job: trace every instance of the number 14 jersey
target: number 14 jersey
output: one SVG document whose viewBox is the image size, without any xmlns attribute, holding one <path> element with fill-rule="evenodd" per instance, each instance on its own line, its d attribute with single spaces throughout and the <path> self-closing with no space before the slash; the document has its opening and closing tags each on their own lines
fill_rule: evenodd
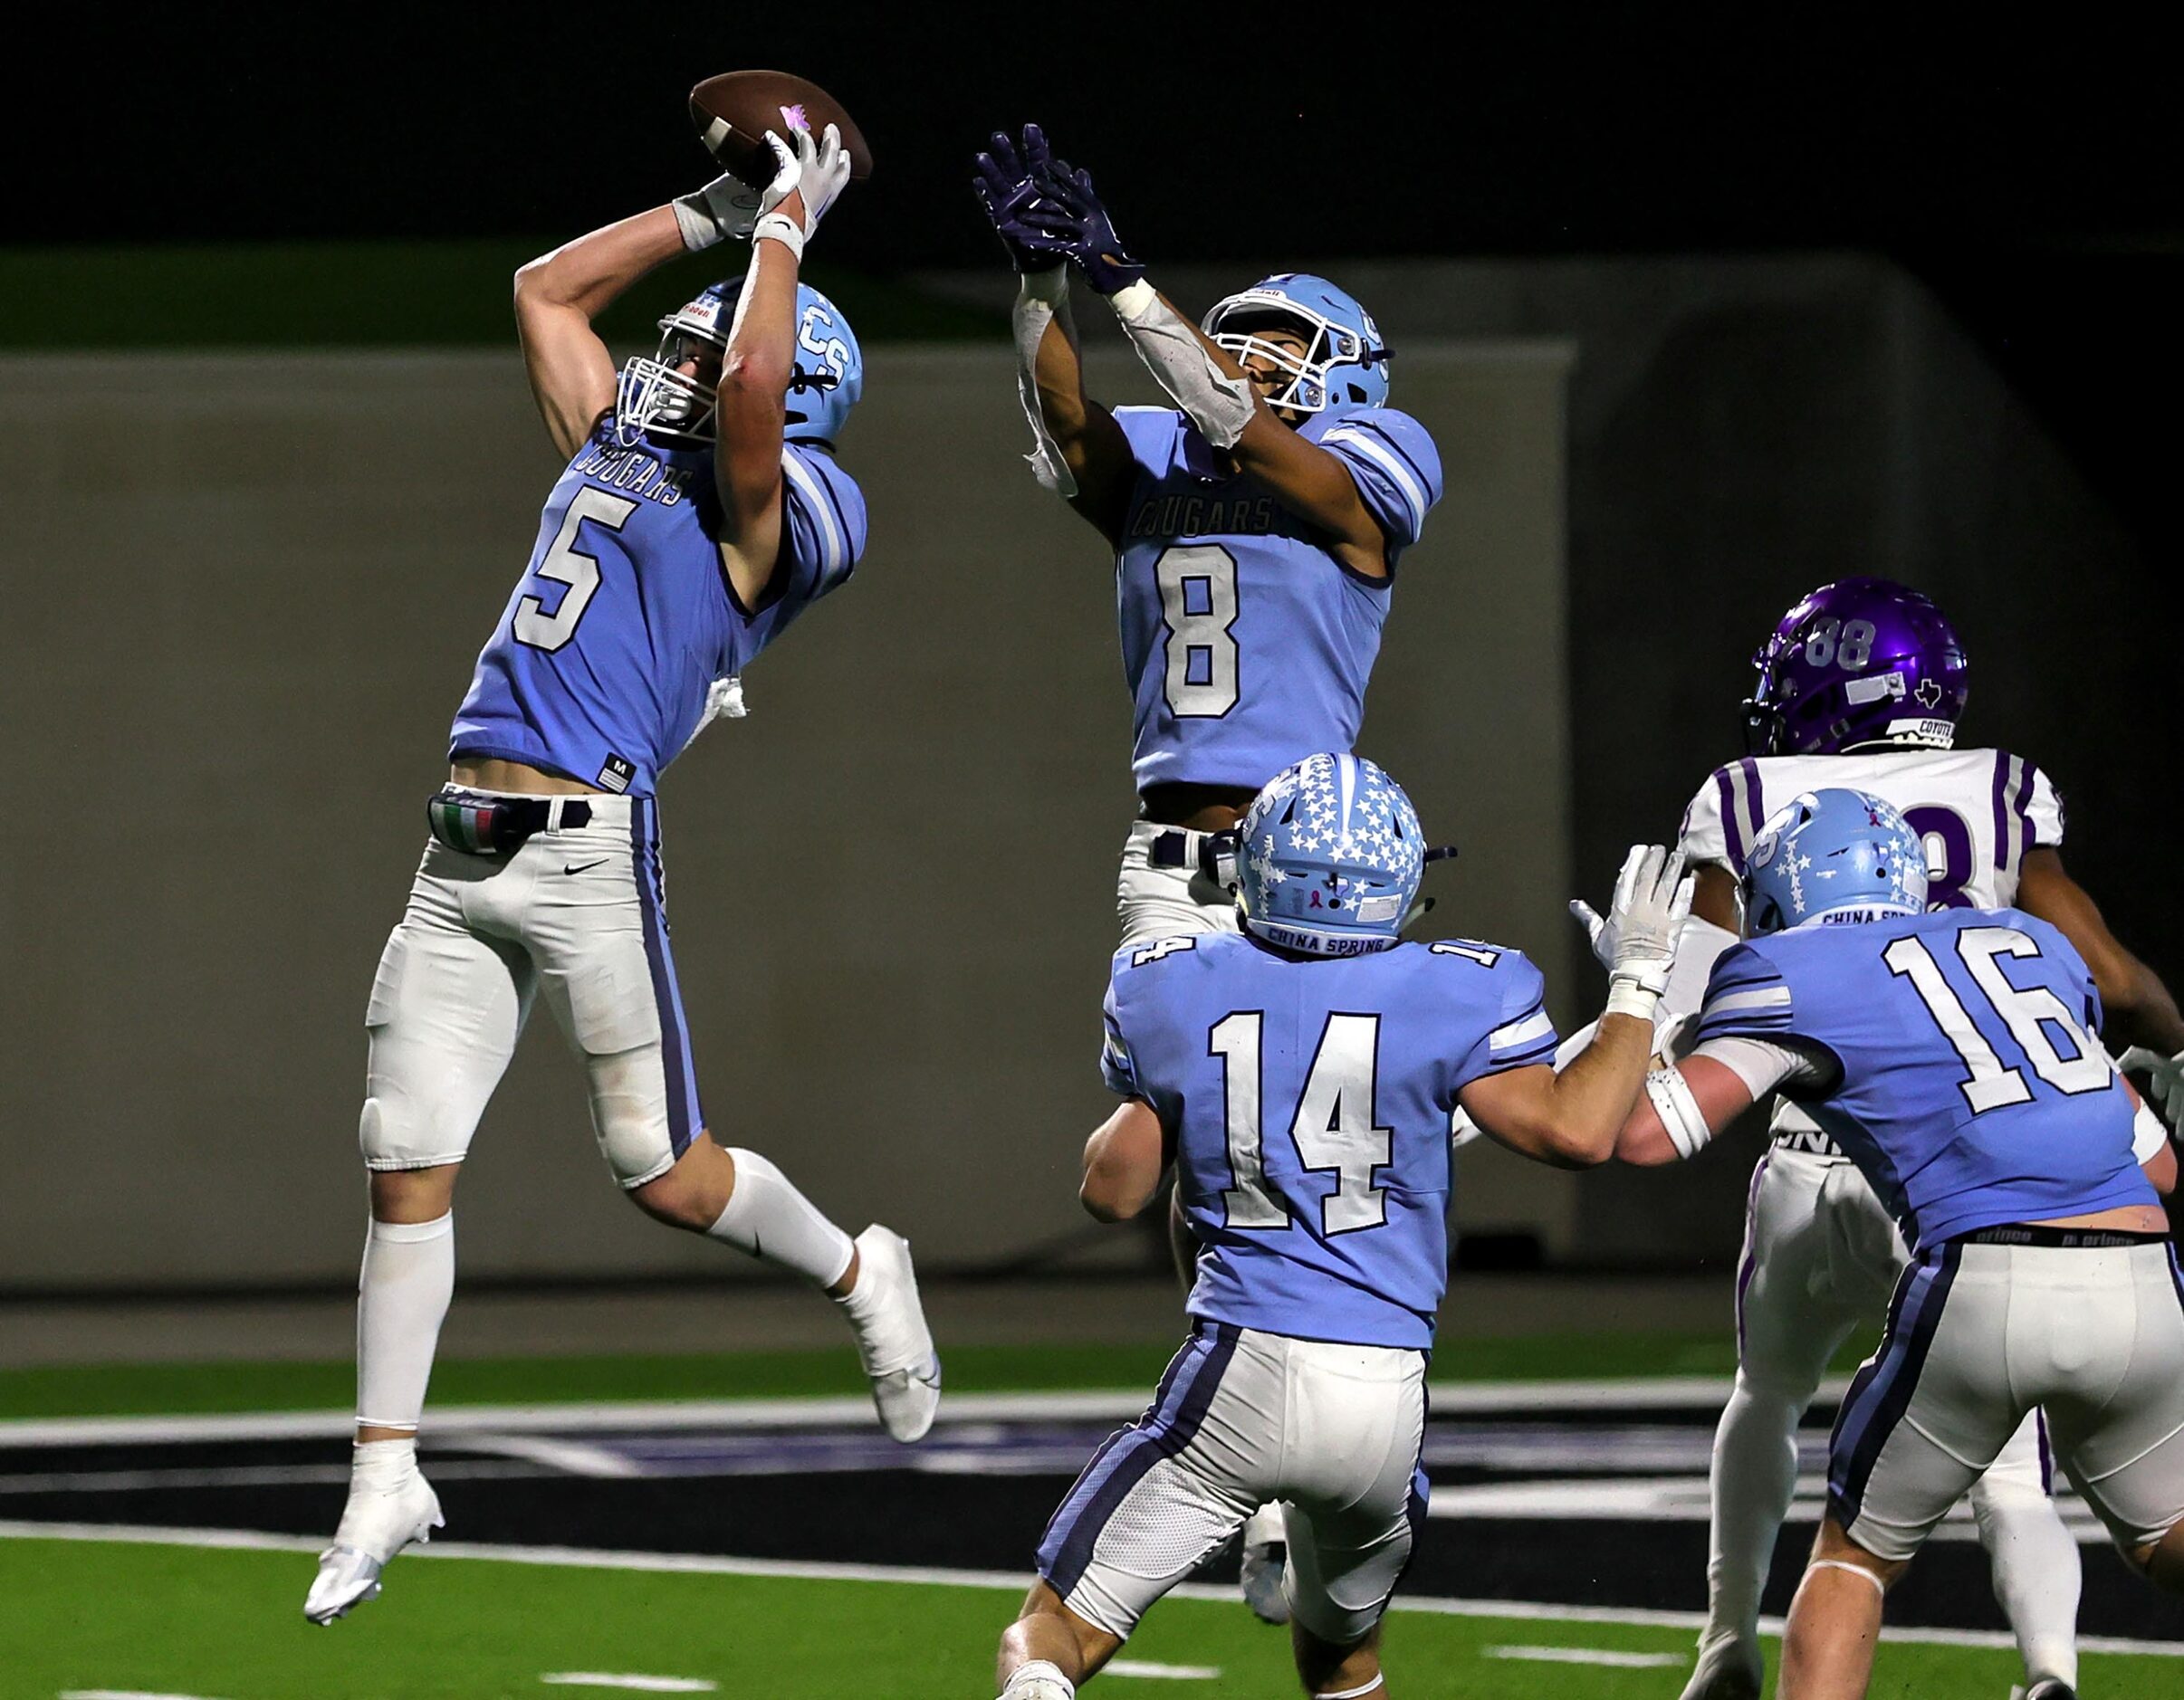
<svg viewBox="0 0 2184 1700">
<path fill-rule="evenodd" d="M 1470 941 L 1407 942 L 1363 957 L 1301 960 L 1272 951 L 1247 934 L 1203 934 L 1126 947 L 1116 955 L 1107 998 L 1104 1075 L 1111 1090 L 1153 1107 L 1173 1148 L 1179 1197 L 1201 1249 L 1188 1308 L 1192 1315 L 1298 1338 L 1407 1349 L 1429 1348 L 1446 1278 L 1451 1113 L 1464 1085 L 1510 1068 L 1551 1062 L 1557 1040 L 1538 970 L 1519 952 Z"/>
<path fill-rule="evenodd" d="M 1317 532 L 1255 479 L 1231 474 L 1203 438 L 1175 411 L 1126 406 L 1115 411 L 1136 464 L 1117 567 L 1118 618 L 1126 678 L 1134 702 L 1134 775 L 1137 788 L 1178 781 L 1257 788 L 1287 766 L 1314 752 L 1354 750 L 1392 589 L 1392 579 L 1368 579 L 1338 565 Z M 1429 434 L 1413 419 L 1395 410 L 1362 408 L 1308 419 L 1298 434 L 1338 457 L 1386 539 L 1390 568 L 1416 539 L 1442 490 L 1441 462 Z"/>
</svg>

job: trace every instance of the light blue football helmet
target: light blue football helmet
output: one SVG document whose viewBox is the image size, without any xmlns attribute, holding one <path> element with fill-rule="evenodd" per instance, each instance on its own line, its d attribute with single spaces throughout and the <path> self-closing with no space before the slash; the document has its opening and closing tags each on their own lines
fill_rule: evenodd
<svg viewBox="0 0 2184 1700">
<path fill-rule="evenodd" d="M 1357 300 L 1322 277 L 1306 273 L 1277 273 L 1216 303 L 1202 322 L 1206 336 L 1240 361 L 1248 355 L 1263 358 L 1291 376 L 1288 387 L 1269 398 L 1269 405 L 1312 415 L 1384 406 L 1388 396 L 1390 353 L 1373 318 Z M 1250 333 L 1273 323 L 1307 332 L 1309 344 L 1303 358 Z"/>
<path fill-rule="evenodd" d="M 1746 936 L 1760 936 L 1811 923 L 1844 923 L 1921 914 L 1926 910 L 1929 876 L 1923 839 L 1891 804 L 1868 793 L 1829 787 L 1799 795 L 1768 819 L 1752 847 L 1742 878 Z"/>
<path fill-rule="evenodd" d="M 1419 886 L 1426 847 L 1416 813 L 1403 790 L 1374 762 L 1353 755 L 1316 754 L 1283 770 L 1260 792 L 1242 821 L 1237 850 L 1238 905 L 1244 926 L 1268 942 L 1290 950 L 1331 957 L 1362 954 L 1394 946 Z"/>
<path fill-rule="evenodd" d="M 714 439 L 714 388 L 677 369 L 700 344 L 724 350 L 743 279 L 740 276 L 710 286 L 678 311 L 658 322 L 663 337 L 655 358 L 633 357 L 624 365 L 618 382 L 615 431 L 620 443 L 632 446 L 645 435 L 689 444 L 709 444 Z M 797 342 L 786 403 L 785 440 L 832 443 L 863 390 L 862 350 L 845 316 L 824 294 L 800 282 L 797 300 Z"/>
</svg>

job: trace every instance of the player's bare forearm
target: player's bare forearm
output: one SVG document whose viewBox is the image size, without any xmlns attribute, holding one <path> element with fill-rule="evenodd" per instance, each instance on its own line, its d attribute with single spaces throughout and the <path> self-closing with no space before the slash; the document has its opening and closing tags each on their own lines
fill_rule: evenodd
<svg viewBox="0 0 2184 1700">
<path fill-rule="evenodd" d="M 794 368 L 799 258 L 789 244 L 763 236 L 752 244 L 752 257 L 727 338 L 715 397 L 715 484 L 723 506 L 719 540 L 733 587 L 746 606 L 754 606 L 768 586 L 778 557 L 781 520 L 781 462 L 787 391 Z"/>
<path fill-rule="evenodd" d="M 1558 1074 L 1546 1065 L 1513 1069 L 1470 1083 L 1459 1095 L 1463 1109 L 1489 1137 L 1523 1155 L 1558 1167 L 1581 1168 L 1597 1165 L 1614 1154 L 1619 1136 L 1643 1088 L 1653 1041 L 1651 1020 L 1613 1013 L 1601 1018 L 1592 1042 Z"/>
<path fill-rule="evenodd" d="M 1694 886 L 1691 914 L 1734 935 L 1740 934 L 1742 923 L 1741 904 L 1735 876 L 1725 867 L 1709 863 L 1692 869 Z"/>
<path fill-rule="evenodd" d="M 1103 1222 L 1122 1222 L 1139 1215 L 1157 1191 L 1168 1161 L 1167 1141 L 1157 1115 L 1145 1101 L 1134 1098 L 1124 1103 L 1087 1141 L 1079 1199 L 1087 1212 Z"/>
<path fill-rule="evenodd" d="M 1120 547 L 1126 506 L 1135 463 L 1128 440 L 1109 410 L 1085 394 L 1079 354 L 1058 311 L 1039 338 L 1032 376 L 1041 417 L 1078 488 L 1069 504 L 1116 548 Z"/>
<path fill-rule="evenodd" d="M 2093 899 L 2065 872 L 2058 853 L 2052 847 L 2038 847 L 2026 854 L 2016 896 L 2016 906 L 2053 924 L 2068 938 L 2093 972 L 2104 1011 L 2103 1035 L 2114 1049 L 2137 1045 L 2170 1056 L 2184 1050 L 2184 1015 L 2161 979 L 2113 936 Z"/>
<path fill-rule="evenodd" d="M 533 396 L 557 451 L 571 456 L 614 399 L 616 370 L 610 354 L 591 326 L 594 318 L 636 281 L 685 250 L 672 210 L 664 205 L 600 228 L 524 263 L 514 276 L 514 302 L 520 339 Z"/>
<path fill-rule="evenodd" d="M 1721 1132 L 1754 1102 L 1751 1091 L 1734 1071 L 1712 1057 L 1696 1055 L 1677 1067 L 1676 1072 L 1691 1096 L 1710 1135 Z M 1639 1166 L 1657 1166 L 1681 1160 L 1686 1154 L 1679 1150 L 1649 1092 L 1640 1094 L 1618 1137 L 1614 1153 L 1618 1160 Z"/>
</svg>

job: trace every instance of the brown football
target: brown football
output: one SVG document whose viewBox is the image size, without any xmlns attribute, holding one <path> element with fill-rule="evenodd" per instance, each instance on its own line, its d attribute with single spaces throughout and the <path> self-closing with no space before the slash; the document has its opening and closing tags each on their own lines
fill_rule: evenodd
<svg viewBox="0 0 2184 1700">
<path fill-rule="evenodd" d="M 781 133 L 799 112 L 814 136 L 821 135 L 829 122 L 837 126 L 851 163 L 851 178 L 861 181 L 869 177 L 874 161 L 861 131 L 838 102 L 810 81 L 778 71 L 752 70 L 718 74 L 697 84 L 689 96 L 690 115 L 700 137 L 720 165 L 753 186 L 764 186 L 775 174 L 774 156 L 762 138 L 769 129 Z"/>
</svg>

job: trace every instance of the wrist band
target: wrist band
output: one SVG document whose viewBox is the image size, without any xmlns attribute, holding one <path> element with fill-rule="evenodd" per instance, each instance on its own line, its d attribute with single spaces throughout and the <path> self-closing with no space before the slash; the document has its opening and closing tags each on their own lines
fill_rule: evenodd
<svg viewBox="0 0 2184 1700">
<path fill-rule="evenodd" d="M 1613 979 L 1603 1014 L 1630 1016 L 1652 1023 L 1659 1000 L 1659 994 L 1633 979 L 1618 977 Z"/>
<path fill-rule="evenodd" d="M 701 206 L 694 205 L 687 199 L 677 197 L 671 204 L 685 249 L 695 253 L 722 241 L 722 234 L 716 222 Z"/>
<path fill-rule="evenodd" d="M 782 214 L 775 212 L 768 214 L 757 221 L 752 229 L 752 240 L 754 246 L 761 238 L 771 238 L 787 247 L 800 263 L 805 244 L 805 234 L 800 224 Z"/>
</svg>

